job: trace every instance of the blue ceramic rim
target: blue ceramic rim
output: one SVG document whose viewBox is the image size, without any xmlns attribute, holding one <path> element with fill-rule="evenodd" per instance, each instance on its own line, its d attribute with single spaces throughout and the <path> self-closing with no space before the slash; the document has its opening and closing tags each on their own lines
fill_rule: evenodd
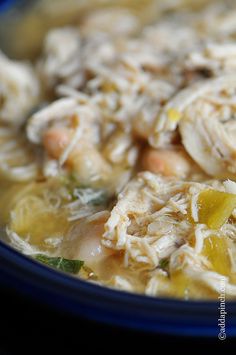
<svg viewBox="0 0 236 355">
<path fill-rule="evenodd" d="M 12 10 L 19 10 L 18 12 L 18 16 L 21 10 L 31 6 L 36 0 L 0 0 L 0 15 L 3 16 L 7 13 Z"/>
<path fill-rule="evenodd" d="M 82 316 L 88 319 L 105 323 L 148 332 L 186 336 L 217 337 L 219 330 L 218 331 L 217 321 L 219 303 L 215 301 L 187 301 L 162 298 L 157 298 L 129 293 L 111 289 L 87 282 L 49 268 L 21 254 L 0 241 L 0 280 L 14 289 L 35 299 L 40 300 L 48 305 L 67 313 Z M 227 336 L 236 336 L 236 302 L 231 301 L 227 303 L 228 318 L 227 319 Z"/>
<path fill-rule="evenodd" d="M 16 2 L 16 0 L 2 0 L 2 1 L 0 0 L 0 12 L 4 12 L 10 9 Z"/>
</svg>

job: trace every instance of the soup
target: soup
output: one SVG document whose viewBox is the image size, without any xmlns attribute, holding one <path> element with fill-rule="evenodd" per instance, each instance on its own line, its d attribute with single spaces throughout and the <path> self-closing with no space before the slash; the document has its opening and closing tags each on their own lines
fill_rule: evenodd
<svg viewBox="0 0 236 355">
<path fill-rule="evenodd" d="M 217 299 L 223 284 L 227 298 L 236 298 L 236 292 L 236 104 L 236 7 L 226 2 L 215 2 L 197 10 L 188 8 L 164 11 L 157 21 L 148 25 L 132 8 L 118 7 L 97 8 L 81 17 L 78 25 L 52 28 L 45 36 L 39 56 L 31 62 L 11 60 L 4 54 L 0 53 L 0 171 L 1 209 L 0 220 L 4 240 L 19 251 L 38 261 L 75 276 L 107 287 L 154 296 L 176 297 L 187 299 Z"/>
</svg>

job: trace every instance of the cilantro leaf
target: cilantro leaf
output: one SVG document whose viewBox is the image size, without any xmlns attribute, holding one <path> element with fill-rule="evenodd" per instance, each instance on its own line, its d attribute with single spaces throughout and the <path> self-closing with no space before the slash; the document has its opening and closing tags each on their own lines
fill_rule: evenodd
<svg viewBox="0 0 236 355">
<path fill-rule="evenodd" d="M 78 260 L 74 260 L 66 259 L 62 257 L 50 257 L 43 254 L 37 254 L 35 258 L 39 261 L 47 265 L 60 270 L 66 272 L 74 274 L 77 274 L 80 270 L 84 263 L 83 261 Z"/>
</svg>

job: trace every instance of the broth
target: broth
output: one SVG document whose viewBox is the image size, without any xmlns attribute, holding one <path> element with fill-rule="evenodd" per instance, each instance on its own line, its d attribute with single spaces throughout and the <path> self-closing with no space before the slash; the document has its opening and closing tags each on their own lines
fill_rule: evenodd
<svg viewBox="0 0 236 355">
<path fill-rule="evenodd" d="M 5 51 L 17 60 L 11 60 L 0 52 L 0 227 L 5 230 L 8 243 L 23 253 L 58 269 L 104 286 L 154 296 L 194 299 L 217 299 L 223 281 L 227 298 L 236 298 L 236 223 L 236 219 L 235 103 L 236 7 L 229 3 L 205 1 L 195 3 L 188 1 L 169 2 L 124 0 L 101 5 L 100 1 L 89 2 L 75 1 L 48 1 L 38 2 L 18 17 L 11 14 L 11 27 L 5 34 Z M 27 59 L 32 62 L 23 62 L 19 59 Z"/>
</svg>

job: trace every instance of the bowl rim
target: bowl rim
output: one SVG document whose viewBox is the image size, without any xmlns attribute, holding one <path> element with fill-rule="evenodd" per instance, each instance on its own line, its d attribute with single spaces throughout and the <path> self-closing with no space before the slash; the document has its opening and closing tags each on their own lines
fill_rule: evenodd
<svg viewBox="0 0 236 355">
<path fill-rule="evenodd" d="M 211 300 L 186 300 L 170 298 L 156 297 L 131 293 L 106 287 L 90 282 L 83 280 L 60 271 L 53 269 L 29 257 L 24 255 L 0 240 L 0 280 L 9 287 L 34 299 L 47 304 L 58 310 L 77 316 L 82 316 L 90 320 L 98 321 L 104 323 L 149 332 L 187 336 L 217 337 L 219 310 L 219 301 Z M 228 334 L 231 336 L 236 336 L 236 301 L 227 301 L 228 323 Z"/>
</svg>

